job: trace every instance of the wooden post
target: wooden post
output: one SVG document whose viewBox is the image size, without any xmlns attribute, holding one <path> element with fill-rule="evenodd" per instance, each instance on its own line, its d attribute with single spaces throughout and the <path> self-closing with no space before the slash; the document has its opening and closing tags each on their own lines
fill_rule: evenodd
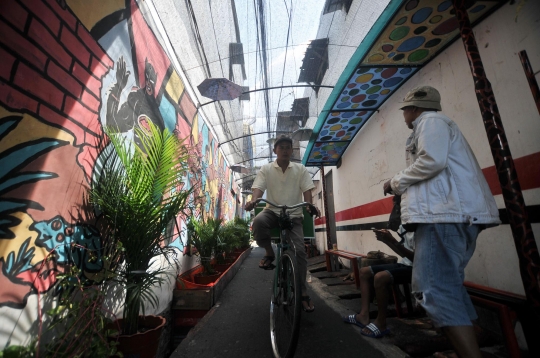
<svg viewBox="0 0 540 358">
<path fill-rule="evenodd" d="M 333 250 L 333 245 L 329 223 L 329 214 L 327 200 L 326 183 L 324 169 L 323 165 L 320 166 L 322 184 L 323 198 L 324 210 L 325 224 L 327 239 L 327 250 Z M 337 257 L 333 255 L 330 256 L 332 270 L 334 271 L 338 270 Z"/>
</svg>

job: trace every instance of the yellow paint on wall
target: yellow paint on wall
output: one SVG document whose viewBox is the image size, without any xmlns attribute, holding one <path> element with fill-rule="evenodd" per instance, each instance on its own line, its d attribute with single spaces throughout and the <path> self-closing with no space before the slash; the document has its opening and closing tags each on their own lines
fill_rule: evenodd
<svg viewBox="0 0 540 358">
<path fill-rule="evenodd" d="M 166 87 L 166 91 L 175 101 L 177 104 L 179 101 L 180 97 L 184 91 L 185 87 L 183 82 L 179 76 L 176 72 L 177 71 L 173 71 L 167 83 Z"/>
<path fill-rule="evenodd" d="M 0 141 L 0 153 L 16 145 L 26 142 L 43 138 L 53 138 L 70 142 L 73 146 L 74 141 L 74 137 L 67 132 L 55 127 L 46 124 L 27 114 L 23 114 L 9 111 L 2 107 L 0 107 L 0 119 L 9 116 L 24 116 L 18 124 L 9 134 Z"/>
<path fill-rule="evenodd" d="M 69 7 L 75 14 L 84 26 L 89 30 L 91 30 L 97 22 L 114 12 L 125 8 L 125 0 L 66 0 Z"/>
<path fill-rule="evenodd" d="M 0 258 L 4 258 L 4 262 L 6 257 L 10 252 L 14 252 L 15 256 L 17 256 L 21 247 L 26 239 L 31 239 L 27 249 L 34 248 L 34 256 L 31 261 L 32 265 L 34 265 L 44 260 L 48 253 L 48 251 L 44 248 L 35 246 L 35 241 L 39 235 L 37 231 L 30 230 L 29 228 L 34 222 L 32 218 L 28 214 L 21 212 L 11 213 L 10 215 L 17 218 L 22 221 L 16 226 L 8 228 L 15 234 L 15 238 L 0 238 Z"/>
<path fill-rule="evenodd" d="M 198 115 L 197 113 L 194 117 L 192 125 L 192 131 L 193 143 L 195 144 L 199 143 L 199 139 L 198 120 Z"/>
</svg>

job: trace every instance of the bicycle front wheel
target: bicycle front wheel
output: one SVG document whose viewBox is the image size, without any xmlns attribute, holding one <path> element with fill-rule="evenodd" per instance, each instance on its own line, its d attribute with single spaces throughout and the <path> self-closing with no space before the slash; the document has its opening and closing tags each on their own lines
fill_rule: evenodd
<svg viewBox="0 0 540 358">
<path fill-rule="evenodd" d="M 301 297 L 301 291 L 300 276 L 295 256 L 287 252 L 283 254 L 279 264 L 276 287 L 271 300 L 270 317 L 270 324 L 271 342 L 275 358 L 288 358 L 293 356 L 295 351 L 298 340 L 300 321 Z"/>
</svg>

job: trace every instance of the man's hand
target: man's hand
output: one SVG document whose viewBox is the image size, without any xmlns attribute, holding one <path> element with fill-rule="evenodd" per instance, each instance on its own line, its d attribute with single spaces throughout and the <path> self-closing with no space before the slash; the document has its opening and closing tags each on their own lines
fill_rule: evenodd
<svg viewBox="0 0 540 358">
<path fill-rule="evenodd" d="M 374 232 L 377 240 L 382 242 L 388 245 L 392 243 L 396 243 L 397 242 L 395 238 L 393 236 L 388 230 L 384 229 L 376 230 L 378 229 L 373 229 Z"/>
<path fill-rule="evenodd" d="M 383 184 L 383 189 L 385 197 L 386 195 L 387 194 L 393 194 L 392 188 L 390 182 L 391 184 L 391 180 L 389 180 Z"/>
<path fill-rule="evenodd" d="M 245 204 L 244 208 L 246 211 L 250 211 L 254 208 L 256 204 L 255 201 L 249 201 Z"/>
<path fill-rule="evenodd" d="M 309 206 L 308 205 L 306 209 L 310 214 L 312 216 L 320 217 L 321 215 L 321 214 L 319 210 L 316 206 L 312 205 Z"/>
</svg>

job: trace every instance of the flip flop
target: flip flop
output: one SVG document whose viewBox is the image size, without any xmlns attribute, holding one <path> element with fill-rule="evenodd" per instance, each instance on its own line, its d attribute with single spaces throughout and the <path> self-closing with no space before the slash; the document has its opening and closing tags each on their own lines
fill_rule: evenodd
<svg viewBox="0 0 540 358">
<path fill-rule="evenodd" d="M 308 305 L 309 307 L 309 303 L 311 302 L 310 296 L 301 296 L 301 301 L 306 302 Z M 302 303 L 302 308 L 304 312 L 308 313 L 312 313 L 315 309 L 315 307 L 311 308 L 313 309 L 306 308 Z"/>
<path fill-rule="evenodd" d="M 367 325 L 364 327 L 370 331 L 370 333 L 365 333 L 363 329 L 360 333 L 365 336 L 367 337 L 374 338 L 381 338 L 390 333 L 390 330 L 388 329 L 381 331 L 379 329 L 375 324 L 371 323 Z"/>
<path fill-rule="evenodd" d="M 356 315 L 355 314 L 351 315 L 342 317 L 343 321 L 343 322 L 356 325 L 361 328 L 363 328 L 367 326 L 363 324 L 362 323 L 357 321 L 355 317 Z"/>
<path fill-rule="evenodd" d="M 266 270 L 271 270 L 275 268 L 276 266 L 272 263 L 275 259 L 275 256 L 264 256 L 259 265 L 259 268 Z"/>
</svg>

